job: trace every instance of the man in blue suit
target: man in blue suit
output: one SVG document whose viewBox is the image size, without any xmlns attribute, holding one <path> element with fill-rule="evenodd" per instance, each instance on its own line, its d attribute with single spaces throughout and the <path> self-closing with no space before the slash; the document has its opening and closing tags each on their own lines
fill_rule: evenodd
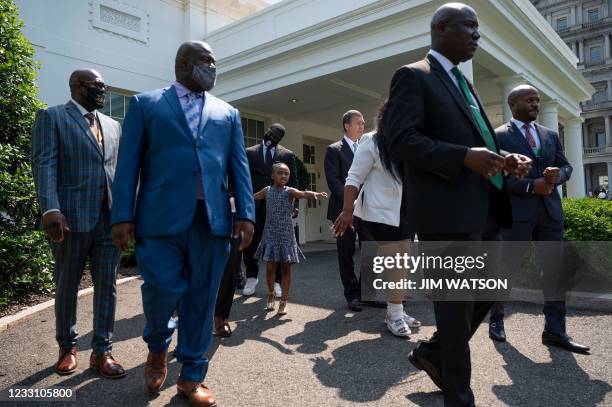
<svg viewBox="0 0 612 407">
<path fill-rule="evenodd" d="M 538 90 L 528 85 L 522 85 L 513 89 L 509 95 L 508 102 L 513 116 L 510 121 L 495 130 L 500 147 L 508 152 L 524 154 L 532 159 L 534 164 L 526 177 L 520 180 L 512 176 L 508 177 L 508 186 L 510 190 L 513 220 L 512 227 L 503 233 L 503 239 L 511 241 L 561 241 L 563 237 L 563 211 L 557 187 L 570 179 L 572 168 L 565 156 L 557 132 L 535 123 L 539 110 L 540 99 Z M 566 334 L 565 323 L 565 301 L 557 297 L 546 300 L 544 305 L 545 327 L 542 336 L 542 344 L 560 347 L 574 352 L 585 353 L 590 349 L 575 342 Z M 538 256 L 542 261 L 547 284 L 557 285 L 562 265 L 562 245 L 542 244 L 539 248 Z M 504 313 L 504 302 L 495 302 L 491 309 L 489 333 L 491 339 L 498 341 L 506 341 L 503 321 Z M 551 287 L 545 287 L 545 293 Z"/>
<path fill-rule="evenodd" d="M 49 238 L 55 262 L 54 279 L 56 283 L 55 307 L 56 325 L 56 338 L 60 348 L 55 370 L 60 375 L 72 374 L 77 368 L 77 337 L 76 320 L 77 294 L 84 267 L 88 259 L 94 286 L 94 321 L 90 367 L 106 377 L 115 378 L 125 376 L 125 371 L 111 354 L 116 298 L 116 274 L 120 253 L 112 244 L 110 232 L 110 209 L 112 198 L 110 191 L 113 182 L 121 129 L 119 123 L 98 111 L 104 105 L 106 86 L 100 74 L 91 69 L 73 71 L 69 80 L 71 99 L 65 104 L 38 110 L 33 130 L 32 149 L 32 169 L 40 208 L 43 213 L 42 220 L 43 227 Z"/>
<path fill-rule="evenodd" d="M 179 46 L 175 60 L 176 80 L 172 86 L 135 95 L 132 99 L 124 122 L 124 135 L 120 146 L 114 189 L 115 204 L 112 211 L 113 241 L 122 250 L 126 250 L 130 236 L 136 238 L 135 250 L 140 273 L 144 280 L 142 287 L 143 305 L 146 321 L 143 337 L 149 349 L 145 370 L 145 381 L 150 392 L 157 392 L 164 382 L 167 372 L 167 351 L 174 329 L 167 324 L 178 304 L 179 317 L 177 358 L 183 364 L 176 390 L 197 406 L 216 406 L 213 393 L 202 384 L 209 363 L 204 355 L 212 339 L 213 314 L 217 292 L 230 251 L 230 237 L 232 233 L 229 187 L 233 187 L 237 217 L 232 235 L 243 237 L 239 250 L 249 245 L 253 235 L 254 207 L 249 170 L 238 110 L 207 92 L 213 88 L 216 78 L 215 58 L 208 44 L 192 40 Z"/>
</svg>

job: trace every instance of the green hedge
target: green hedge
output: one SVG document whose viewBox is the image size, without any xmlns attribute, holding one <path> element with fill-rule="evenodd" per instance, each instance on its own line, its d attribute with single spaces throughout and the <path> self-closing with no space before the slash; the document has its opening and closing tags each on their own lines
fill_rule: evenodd
<svg viewBox="0 0 612 407">
<path fill-rule="evenodd" d="M 574 241 L 612 241 L 612 201 L 590 198 L 581 198 L 579 199 L 563 199 L 563 209 L 565 218 L 564 225 L 565 230 L 564 239 Z"/>
<path fill-rule="evenodd" d="M 35 227 L 39 214 L 30 167 L 31 130 L 35 113 L 42 105 L 38 102 L 35 81 L 37 66 L 33 58 L 34 52 L 31 45 L 21 32 L 22 25 L 16 7 L 11 0 L 0 0 L 0 274 L 0 306 L 5 304 L 8 300 L 32 292 L 49 291 L 52 287 L 52 271 L 53 263 L 45 237 Z"/>
</svg>

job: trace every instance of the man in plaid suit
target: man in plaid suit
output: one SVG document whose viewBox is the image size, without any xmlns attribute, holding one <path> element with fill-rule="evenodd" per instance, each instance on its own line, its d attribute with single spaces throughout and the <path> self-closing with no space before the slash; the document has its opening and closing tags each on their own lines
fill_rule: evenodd
<svg viewBox="0 0 612 407">
<path fill-rule="evenodd" d="M 43 214 L 42 221 L 43 227 L 49 238 L 55 262 L 56 297 L 55 302 L 56 324 L 56 338 L 60 348 L 58 361 L 54 370 L 61 375 L 73 373 L 77 367 L 77 341 L 76 318 L 77 294 L 84 267 L 88 259 L 94 285 L 94 321 L 90 367 L 105 377 L 114 378 L 123 377 L 126 373 L 120 364 L 114 360 L 110 352 L 115 313 L 116 295 L 116 274 L 120 253 L 112 244 L 110 233 L 110 208 L 112 200 L 111 192 L 121 131 L 119 123 L 96 110 L 103 107 L 106 91 L 106 86 L 100 74 L 93 70 L 78 70 L 72 73 L 69 83 L 72 98 L 66 104 L 43 109 L 37 112 L 33 133 L 32 148 L 32 168 L 39 203 Z"/>
</svg>

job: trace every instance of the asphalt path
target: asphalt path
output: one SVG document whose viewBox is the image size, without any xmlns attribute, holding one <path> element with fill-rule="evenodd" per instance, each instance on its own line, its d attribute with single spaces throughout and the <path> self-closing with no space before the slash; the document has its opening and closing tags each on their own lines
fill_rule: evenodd
<svg viewBox="0 0 612 407">
<path fill-rule="evenodd" d="M 432 305 L 426 301 L 406 305 L 407 312 L 421 320 L 424 326 L 407 339 L 396 338 L 387 331 L 383 323 L 384 309 L 366 308 L 360 313 L 352 313 L 346 308 L 339 278 L 335 251 L 307 253 L 307 259 L 294 268 L 288 315 L 282 317 L 264 311 L 266 290 L 262 279 L 255 295 L 248 298 L 236 295 L 230 324 L 235 333 L 229 338 L 216 338 L 208 352 L 211 362 L 205 384 L 215 392 L 220 406 L 443 406 L 442 394 L 426 376 L 409 364 L 407 356 L 420 340 L 427 339 L 435 329 Z M 612 406 L 612 316 L 608 314 L 570 310 L 567 320 L 568 332 L 576 341 L 592 346 L 592 355 L 578 355 L 541 345 L 541 333 L 544 322 L 540 306 L 526 303 L 509 303 L 507 307 L 506 328 L 508 343 L 494 344 L 488 337 L 486 324 L 481 325 L 471 342 L 472 366 L 472 385 L 478 406 Z M 153 398 L 146 393 L 143 379 L 146 347 L 141 338 L 144 322 L 140 294 L 141 279 L 119 286 L 113 355 L 128 369 L 128 377 L 116 380 L 100 378 L 88 369 L 92 323 L 92 294 L 79 299 L 78 318 L 80 367 L 73 375 L 60 377 L 52 371 L 58 353 L 54 337 L 53 308 L 47 309 L 0 332 L 0 392 L 5 401 L 9 388 L 23 387 L 40 388 L 63 385 L 76 393 L 76 401 L 64 403 L 0 401 L 3 405 L 172 406 L 188 406 L 188 401 L 176 395 L 175 382 L 181 366 L 173 359 L 169 365 L 169 374 L 160 394 Z"/>
</svg>

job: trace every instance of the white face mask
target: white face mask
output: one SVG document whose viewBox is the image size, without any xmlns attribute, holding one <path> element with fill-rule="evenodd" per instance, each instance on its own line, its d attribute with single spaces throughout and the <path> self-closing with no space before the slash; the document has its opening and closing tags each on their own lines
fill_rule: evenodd
<svg viewBox="0 0 612 407">
<path fill-rule="evenodd" d="M 193 64 L 192 78 L 202 89 L 206 91 L 210 91 L 215 85 L 216 81 L 216 67 L 212 66 L 206 66 Z"/>
</svg>

